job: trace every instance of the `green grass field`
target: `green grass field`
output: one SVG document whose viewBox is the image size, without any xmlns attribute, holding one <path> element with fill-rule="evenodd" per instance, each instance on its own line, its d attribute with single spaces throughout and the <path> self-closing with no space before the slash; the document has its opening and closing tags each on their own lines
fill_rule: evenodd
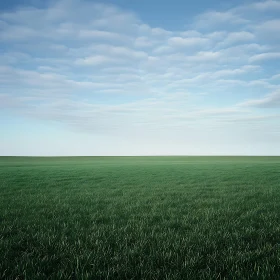
<svg viewBox="0 0 280 280">
<path fill-rule="evenodd" d="M 171 279 L 280 279 L 280 157 L 112 157 L 48 158 L 0 157 L 0 279 Z"/>
</svg>

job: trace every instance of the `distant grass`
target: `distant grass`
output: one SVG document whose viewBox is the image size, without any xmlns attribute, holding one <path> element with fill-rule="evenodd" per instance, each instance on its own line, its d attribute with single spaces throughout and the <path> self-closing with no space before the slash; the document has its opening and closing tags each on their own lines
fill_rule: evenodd
<svg viewBox="0 0 280 280">
<path fill-rule="evenodd" d="M 1 157 L 0 165 L 0 279 L 171 279 L 280 279 L 280 157 L 122 157 L 40 158 Z"/>
</svg>

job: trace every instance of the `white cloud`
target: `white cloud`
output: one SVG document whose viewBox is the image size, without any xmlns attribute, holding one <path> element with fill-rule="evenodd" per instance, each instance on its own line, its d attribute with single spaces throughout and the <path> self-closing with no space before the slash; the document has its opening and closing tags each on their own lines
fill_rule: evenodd
<svg viewBox="0 0 280 280">
<path fill-rule="evenodd" d="M 79 33 L 79 37 L 82 38 L 99 39 L 120 39 L 122 38 L 120 34 L 115 33 L 106 31 L 98 30 L 80 30 Z"/>
<path fill-rule="evenodd" d="M 277 75 L 273 75 L 271 78 L 271 80 L 276 80 L 280 79 L 280 74 L 275 74 Z"/>
<path fill-rule="evenodd" d="M 252 56 L 249 60 L 249 62 L 257 62 L 269 60 L 280 59 L 280 52 L 272 52 L 270 53 L 263 53 Z"/>
<path fill-rule="evenodd" d="M 7 28 L 3 31 L 0 32 L 0 40 L 5 41 L 15 40 L 18 41 L 24 40 L 32 38 L 34 38 L 39 35 L 38 34 L 36 31 L 28 27 L 15 26 Z"/>
<path fill-rule="evenodd" d="M 280 92 L 279 90 L 267 95 L 263 98 L 248 100 L 240 104 L 240 106 L 246 107 L 250 107 L 267 108 L 280 108 Z"/>
<path fill-rule="evenodd" d="M 280 39 L 280 20 L 278 19 L 271 19 L 273 20 L 268 20 L 261 23 L 255 23 L 251 28 L 256 34 L 256 35 L 259 39 L 267 42 L 268 43 L 272 43 L 276 44 L 276 46 L 275 51 L 276 49 L 278 50 L 279 49 Z"/>
<path fill-rule="evenodd" d="M 135 59 L 141 59 L 146 58 L 149 56 L 144 51 L 140 51 L 132 49 L 126 47 L 122 47 L 109 45 L 95 45 L 94 48 L 95 51 L 107 53 L 111 55 L 113 57 L 127 57 Z"/>
<path fill-rule="evenodd" d="M 237 14 L 232 11 L 228 10 L 230 11 L 221 12 L 215 11 L 209 11 L 202 14 L 196 17 L 196 19 L 194 23 L 194 27 L 199 28 L 214 28 L 223 29 L 225 25 L 235 25 L 246 24 L 250 22 L 249 20 L 244 18 Z"/>
<path fill-rule="evenodd" d="M 153 40 L 150 38 L 142 36 L 143 37 L 139 37 L 135 39 L 134 44 L 136 48 L 144 48 L 153 46 L 155 44 L 154 40 Z"/>
<path fill-rule="evenodd" d="M 192 38 L 197 37 L 203 37 L 203 34 L 199 32 L 196 30 L 185 30 L 187 31 L 179 32 L 179 34 L 180 36 L 185 38 L 188 37 Z"/>
<path fill-rule="evenodd" d="M 263 11 L 272 10 L 270 11 L 280 10 L 280 3 L 279 1 L 269 0 L 265 0 L 267 1 L 263 1 L 259 2 L 249 5 L 249 7 L 258 10 Z"/>
<path fill-rule="evenodd" d="M 207 44 L 208 43 L 208 39 L 204 38 L 196 37 L 190 37 L 186 38 L 178 37 L 172 37 L 168 39 L 168 41 L 169 45 L 173 47 L 189 47 L 202 46 Z"/>
<path fill-rule="evenodd" d="M 275 34 L 280 32 L 280 20 L 276 19 L 272 20 L 266 21 L 256 26 L 257 31 L 263 32 L 265 33 L 270 32 L 268 33 L 273 33 Z"/>
<path fill-rule="evenodd" d="M 153 51 L 153 53 L 161 55 L 160 54 L 168 53 L 166 52 L 172 52 L 173 50 L 170 46 L 166 45 L 162 46 L 160 46 L 156 47 Z"/>
<path fill-rule="evenodd" d="M 239 43 L 245 43 L 249 41 L 249 42 L 255 39 L 255 35 L 249 32 L 242 31 L 240 32 L 232 32 L 228 34 L 226 38 L 221 44 L 225 46 L 226 45 L 233 45 Z"/>
<path fill-rule="evenodd" d="M 220 52 L 204 51 L 200 51 L 202 52 L 198 52 L 195 56 L 189 57 L 190 62 L 191 61 L 198 62 L 203 62 L 214 61 L 218 59 L 221 55 L 221 53 Z"/>
<path fill-rule="evenodd" d="M 171 35 L 173 33 L 170 31 L 166 30 L 162 28 L 153 28 L 146 24 L 141 24 L 139 25 L 138 26 L 138 30 L 140 34 L 145 34 L 149 36 L 162 37 L 167 37 Z"/>
</svg>

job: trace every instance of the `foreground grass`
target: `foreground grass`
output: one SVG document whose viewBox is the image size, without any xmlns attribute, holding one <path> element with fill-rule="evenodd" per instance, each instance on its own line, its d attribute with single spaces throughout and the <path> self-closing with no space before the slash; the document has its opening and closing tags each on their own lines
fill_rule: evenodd
<svg viewBox="0 0 280 280">
<path fill-rule="evenodd" d="M 280 279 L 280 157 L 192 157 L 86 158 L 16 158 L 2 157 L 0 161 L 0 279 L 172 279 Z"/>
</svg>

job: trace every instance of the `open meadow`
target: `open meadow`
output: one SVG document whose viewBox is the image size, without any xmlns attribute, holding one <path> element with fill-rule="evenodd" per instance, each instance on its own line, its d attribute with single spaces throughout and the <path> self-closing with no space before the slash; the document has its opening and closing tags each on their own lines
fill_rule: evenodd
<svg viewBox="0 0 280 280">
<path fill-rule="evenodd" d="M 158 279 L 280 279 L 280 157 L 173 157 L 74 157 L 48 158 L 0 157 L 0 279 L 28 279 L 32 280 L 53 279 Z"/>
</svg>

